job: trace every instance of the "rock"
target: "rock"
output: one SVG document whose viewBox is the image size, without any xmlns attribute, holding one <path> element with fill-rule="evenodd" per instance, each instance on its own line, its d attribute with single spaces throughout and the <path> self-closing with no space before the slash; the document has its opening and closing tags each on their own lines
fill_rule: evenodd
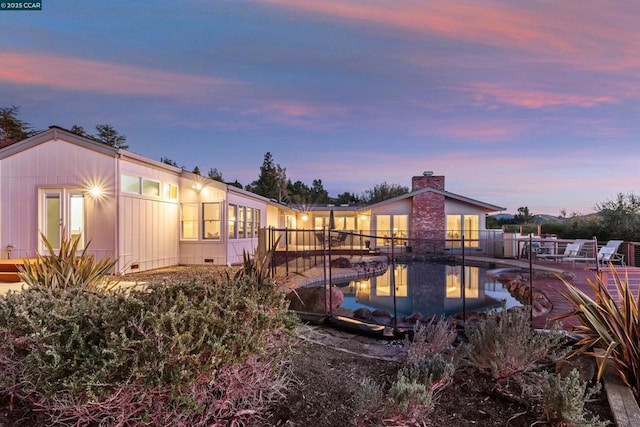
<svg viewBox="0 0 640 427">
<path fill-rule="evenodd" d="M 422 321 L 423 317 L 421 313 L 414 313 L 410 315 L 406 317 L 405 317 L 404 321 L 407 323 L 411 324 L 415 324 Z"/>
<path fill-rule="evenodd" d="M 373 316 L 373 322 L 379 325 L 386 325 L 384 326 L 392 325 L 392 317 L 385 317 Z"/>
<path fill-rule="evenodd" d="M 340 257 L 335 259 L 331 261 L 331 266 L 337 268 L 352 268 L 352 264 L 350 260 L 344 257 Z"/>
<path fill-rule="evenodd" d="M 533 299 L 532 308 L 533 316 L 536 317 L 547 314 L 553 309 L 553 305 L 544 294 L 538 292 L 534 292 Z"/>
<path fill-rule="evenodd" d="M 371 310 L 367 308 L 359 308 L 355 310 L 354 311 L 354 318 L 362 320 L 371 321 L 373 320 L 373 318 Z"/>
<path fill-rule="evenodd" d="M 289 309 L 299 311 L 317 313 L 335 313 L 343 302 L 344 298 L 343 292 L 335 286 L 331 286 L 331 298 L 328 287 L 325 292 L 325 286 L 315 286 L 313 287 L 307 287 L 299 288 L 288 293 L 286 297 L 290 303 Z M 330 311 L 329 302 L 333 306 Z"/>
<path fill-rule="evenodd" d="M 392 316 L 390 312 L 386 310 L 376 309 L 370 314 L 374 317 L 380 317 L 389 318 L 389 320 Z"/>
</svg>

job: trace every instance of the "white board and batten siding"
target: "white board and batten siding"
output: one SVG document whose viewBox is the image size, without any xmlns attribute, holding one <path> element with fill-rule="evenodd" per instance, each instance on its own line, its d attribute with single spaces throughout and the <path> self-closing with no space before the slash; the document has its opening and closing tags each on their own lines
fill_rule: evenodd
<svg viewBox="0 0 640 427">
<path fill-rule="evenodd" d="M 39 199 L 44 191 L 77 191 L 85 194 L 85 238 L 91 241 L 88 252 L 100 258 L 113 253 L 115 248 L 115 205 L 113 197 L 115 190 L 114 170 L 116 161 L 114 152 L 95 150 L 89 150 L 84 146 L 58 138 L 55 132 L 49 132 L 39 138 L 24 141 L 15 145 L 8 154 L 4 152 L 0 177 L 2 217 L 0 234 L 3 248 L 12 245 L 11 258 L 32 257 L 40 250 L 40 226 L 42 213 L 39 209 Z M 96 185 L 100 186 L 108 197 L 92 197 L 88 191 Z M 25 143 L 23 148 L 19 144 Z"/>
<path fill-rule="evenodd" d="M 129 192 L 120 188 L 118 202 L 118 271 L 123 273 L 142 271 L 178 265 L 179 237 L 179 200 L 166 197 L 165 187 L 169 185 L 179 187 L 179 170 L 159 162 L 149 161 L 141 157 L 128 153 L 120 160 L 119 169 L 120 180 L 125 175 L 159 183 L 159 194 L 155 195 Z"/>
</svg>

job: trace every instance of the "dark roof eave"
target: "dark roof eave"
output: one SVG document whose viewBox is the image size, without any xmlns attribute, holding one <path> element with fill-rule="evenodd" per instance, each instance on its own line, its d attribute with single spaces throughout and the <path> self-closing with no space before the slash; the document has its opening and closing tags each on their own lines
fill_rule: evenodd
<svg viewBox="0 0 640 427">
<path fill-rule="evenodd" d="M 457 200 L 474 206 L 480 207 L 488 211 L 494 212 L 495 211 L 503 211 L 507 208 L 487 203 L 450 192 L 427 187 L 422 189 L 410 192 L 400 196 L 399 196 L 367 206 L 371 208 L 382 206 L 386 204 L 413 197 L 426 192 L 432 192 L 443 195 L 446 198 Z"/>
</svg>

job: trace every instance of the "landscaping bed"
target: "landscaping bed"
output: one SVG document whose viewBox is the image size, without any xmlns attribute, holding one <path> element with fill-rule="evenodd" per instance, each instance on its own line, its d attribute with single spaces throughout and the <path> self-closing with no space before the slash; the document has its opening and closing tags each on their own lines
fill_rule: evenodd
<svg viewBox="0 0 640 427">
<path fill-rule="evenodd" d="M 498 380 L 471 363 L 455 361 L 455 369 L 433 396 L 433 401 L 428 404 L 428 412 L 421 412 L 421 420 L 412 424 L 410 419 L 376 413 L 377 407 L 367 407 L 370 402 L 363 393 L 363 379 L 368 379 L 379 385 L 385 395 L 398 379 L 398 372 L 406 366 L 407 343 L 403 341 L 388 341 L 350 335 L 337 331 L 328 332 L 321 327 L 298 326 L 294 337 L 291 364 L 294 381 L 287 386 L 281 400 L 271 408 L 267 425 L 294 426 L 400 425 L 485 426 L 529 426 L 538 421 L 549 418 L 541 399 L 533 399 L 528 383 L 514 377 Z M 170 284 L 174 283 L 207 282 L 232 275 L 238 268 L 214 267 L 178 267 L 123 277 L 126 281 Z M 599 392 L 585 405 L 590 416 L 598 416 L 600 420 L 613 420 L 603 392 Z M 11 400 L 1 401 L 0 426 L 10 426 L 7 416 Z M 260 426 L 266 422 L 260 419 Z"/>
</svg>

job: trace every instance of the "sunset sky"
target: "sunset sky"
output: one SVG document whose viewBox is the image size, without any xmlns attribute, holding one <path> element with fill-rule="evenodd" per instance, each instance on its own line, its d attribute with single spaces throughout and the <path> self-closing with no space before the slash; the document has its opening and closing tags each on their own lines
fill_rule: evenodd
<svg viewBox="0 0 640 427">
<path fill-rule="evenodd" d="M 596 203 L 614 199 L 618 193 L 640 193 L 640 1 L 518 1 L 258 0 L 120 1 L 42 0 L 42 11 L 0 11 L 0 107 L 20 106 L 20 118 L 40 131 L 53 124 L 68 128 L 76 124 L 93 133 L 96 124 L 109 123 L 126 136 L 130 150 L 156 160 L 166 156 L 189 170 L 217 168 L 226 180 L 247 184 L 256 179 L 267 151 L 293 182 L 320 179 L 332 197 L 346 191 L 358 194 L 382 182 L 410 187 L 411 177 L 427 170 L 446 177 L 446 190 L 503 207 L 512 214 L 525 205 L 533 214 L 592 213 Z"/>
</svg>

